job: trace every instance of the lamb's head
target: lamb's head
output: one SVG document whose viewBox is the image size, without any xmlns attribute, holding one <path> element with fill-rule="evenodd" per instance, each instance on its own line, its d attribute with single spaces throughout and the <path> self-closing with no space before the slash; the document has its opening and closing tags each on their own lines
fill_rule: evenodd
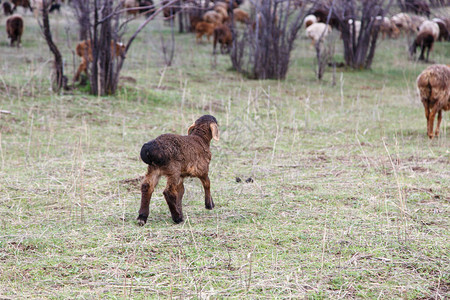
<svg viewBox="0 0 450 300">
<path fill-rule="evenodd" d="M 218 125 L 217 121 L 215 117 L 210 115 L 204 115 L 198 119 L 189 127 L 188 131 L 188 135 L 196 135 L 200 136 L 204 138 L 209 142 L 212 138 L 213 139 L 217 141 L 219 140 L 219 134 Z"/>
</svg>

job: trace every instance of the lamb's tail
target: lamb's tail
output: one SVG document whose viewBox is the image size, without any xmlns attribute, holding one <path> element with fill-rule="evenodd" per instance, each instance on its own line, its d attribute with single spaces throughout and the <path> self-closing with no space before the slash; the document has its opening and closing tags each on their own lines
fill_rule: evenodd
<svg viewBox="0 0 450 300">
<path fill-rule="evenodd" d="M 430 99 L 432 92 L 432 86 L 430 82 L 431 76 L 433 76 L 433 74 L 429 71 L 431 70 L 426 70 L 418 77 L 417 81 L 417 85 L 421 99 Z"/>
<path fill-rule="evenodd" d="M 168 159 L 166 151 L 160 147 L 158 143 L 153 140 L 142 146 L 140 154 L 142 161 L 149 165 L 158 166 L 162 166 L 167 164 L 169 159 Z"/>
</svg>

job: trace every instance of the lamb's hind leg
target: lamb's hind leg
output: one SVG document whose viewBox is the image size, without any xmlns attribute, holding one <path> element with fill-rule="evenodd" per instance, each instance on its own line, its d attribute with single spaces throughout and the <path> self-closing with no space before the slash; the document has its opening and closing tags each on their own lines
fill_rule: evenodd
<svg viewBox="0 0 450 300">
<path fill-rule="evenodd" d="M 160 176 L 158 170 L 151 170 L 149 166 L 149 169 L 141 185 L 141 205 L 139 210 L 139 214 L 137 219 L 140 226 L 145 225 L 149 214 L 149 207 L 151 196 L 155 188 L 158 183 Z"/>
<path fill-rule="evenodd" d="M 208 209 L 213 209 L 215 205 L 211 196 L 210 189 L 210 181 L 208 175 L 207 175 L 203 177 L 200 177 L 200 179 L 204 188 L 205 194 L 205 208 Z"/>
<path fill-rule="evenodd" d="M 173 221 L 177 224 L 183 222 L 182 203 L 182 199 L 184 192 L 184 187 L 182 178 L 177 176 L 175 177 L 169 177 L 168 179 L 166 188 L 163 193 L 170 210 L 172 217 Z"/>
<path fill-rule="evenodd" d="M 438 111 L 437 121 L 437 125 L 435 131 L 435 136 L 438 136 L 439 134 L 440 129 L 440 125 L 442 118 L 442 109 Z"/>
<path fill-rule="evenodd" d="M 434 136 L 433 131 L 434 119 L 437 112 L 437 106 L 436 106 L 432 108 L 430 114 L 429 114 L 427 130 L 429 138 L 432 139 Z"/>
</svg>

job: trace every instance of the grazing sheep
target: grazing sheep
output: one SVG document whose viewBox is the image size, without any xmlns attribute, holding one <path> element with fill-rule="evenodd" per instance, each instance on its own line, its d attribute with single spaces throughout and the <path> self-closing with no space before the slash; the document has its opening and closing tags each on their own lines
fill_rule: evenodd
<svg viewBox="0 0 450 300">
<path fill-rule="evenodd" d="M 431 13 L 430 9 L 428 5 L 425 1 L 415 0 L 414 1 L 406 2 L 406 9 L 415 13 L 415 14 L 422 15 L 422 14 L 427 16 L 428 17 L 429 17 Z"/>
<path fill-rule="evenodd" d="M 148 17 L 150 16 L 156 11 L 154 3 L 152 0 L 140 0 L 139 3 L 139 8 L 140 6 L 139 13 L 145 15 L 143 16 Z"/>
<path fill-rule="evenodd" d="M 411 34 L 411 33 L 416 31 L 417 30 L 413 27 L 411 18 L 408 14 L 404 13 L 400 13 L 391 17 L 392 22 L 396 25 L 399 30 L 405 34 Z"/>
<path fill-rule="evenodd" d="M 304 20 L 305 28 L 306 28 L 313 24 L 318 22 L 317 17 L 314 15 L 307 15 Z"/>
<path fill-rule="evenodd" d="M 60 5 L 59 1 L 53 1 L 51 5 L 50 4 L 49 13 L 53 13 L 51 12 L 56 11 L 59 13 L 60 13 L 61 3 Z"/>
<path fill-rule="evenodd" d="M 234 16 L 234 20 L 238 22 L 240 22 L 244 24 L 248 24 L 250 22 L 250 18 L 248 13 L 243 10 L 239 8 L 235 8 L 233 11 Z"/>
<path fill-rule="evenodd" d="M 10 39 L 10 46 L 13 47 L 15 41 L 17 47 L 20 47 L 21 41 L 21 37 L 23 33 L 24 27 L 24 23 L 22 17 L 17 15 L 14 15 L 9 17 L 6 21 L 6 30 L 7 34 Z"/>
<path fill-rule="evenodd" d="M 440 31 L 439 28 L 438 24 L 432 21 L 426 20 L 419 26 L 419 33 L 424 31 L 428 31 L 432 33 L 433 35 L 434 41 L 436 41 L 438 40 Z"/>
<path fill-rule="evenodd" d="M 400 32 L 396 25 L 388 18 L 386 17 L 377 16 L 375 21 L 379 24 L 380 28 L 380 32 L 383 40 L 387 37 L 397 39 L 400 33 Z"/>
<path fill-rule="evenodd" d="M 202 21 L 197 23 L 195 29 L 196 35 L 196 39 L 197 43 L 200 43 L 204 34 L 205 36 L 206 34 L 208 41 L 210 41 L 210 37 L 213 35 L 215 26 L 217 26 L 215 24 Z"/>
<path fill-rule="evenodd" d="M 424 17 L 415 15 L 411 15 L 410 17 L 411 21 L 411 32 L 418 32 L 419 30 L 419 28 L 423 22 L 427 21 L 428 20 Z"/>
<path fill-rule="evenodd" d="M 306 34 L 312 41 L 312 45 L 314 45 L 318 42 L 321 37 L 323 32 L 323 38 L 324 38 L 329 34 L 330 34 L 332 30 L 330 25 L 326 25 L 325 23 L 318 22 L 320 23 L 315 23 L 306 28 Z"/>
<path fill-rule="evenodd" d="M 91 44 L 91 40 L 85 40 L 78 43 L 76 47 L 76 54 L 81 58 L 81 62 L 75 75 L 73 80 L 75 83 L 79 79 L 81 72 L 85 72 L 86 76 L 88 76 L 88 62 L 93 62 L 93 56 Z M 122 43 L 114 43 L 114 41 L 111 41 L 111 56 L 114 58 L 125 55 L 125 45 Z"/>
<path fill-rule="evenodd" d="M 216 48 L 217 42 L 219 42 L 221 46 L 221 53 L 223 54 L 226 52 L 224 51 L 229 52 L 232 46 L 233 39 L 232 38 L 232 34 L 231 30 L 227 24 L 223 24 L 218 26 L 214 29 L 214 32 L 213 54 L 217 53 L 216 52 Z"/>
<path fill-rule="evenodd" d="M 195 28 L 198 23 L 203 21 L 204 20 L 200 17 L 195 15 L 191 15 L 189 16 L 190 24 L 190 31 L 193 32 L 195 31 Z"/>
<path fill-rule="evenodd" d="M 33 11 L 32 6 L 31 8 L 30 1 L 28 0 L 12 0 L 12 2 L 14 6 L 12 10 L 14 12 L 16 10 L 17 6 L 21 6 L 25 8 L 25 9 L 28 8 L 31 10 L 29 11 Z"/>
<path fill-rule="evenodd" d="M 357 20 L 349 19 L 348 22 L 350 31 L 350 35 L 353 35 L 353 29 L 355 33 L 355 39 L 357 43 L 359 36 L 359 35 L 361 28 L 361 21 Z"/>
<path fill-rule="evenodd" d="M 2 5 L 5 17 L 6 16 L 8 16 L 13 14 L 12 7 L 10 3 L 8 2 L 4 2 Z"/>
<path fill-rule="evenodd" d="M 209 11 L 207 11 L 202 17 L 205 22 L 207 22 L 217 24 L 222 24 L 224 20 L 224 17 L 220 14 L 217 12 L 213 10 Z"/>
<path fill-rule="evenodd" d="M 330 12 L 330 6 L 327 4 L 323 3 L 319 3 L 319 4 L 314 6 L 311 12 L 311 14 L 315 15 L 319 23 L 326 23 Z M 330 17 L 329 24 L 330 25 L 334 28 L 339 29 L 340 27 L 339 21 L 333 13 L 332 13 Z"/>
<path fill-rule="evenodd" d="M 432 32 L 428 31 L 421 31 L 417 36 L 410 47 L 410 55 L 413 56 L 415 55 L 417 47 L 421 47 L 421 53 L 419 57 L 419 60 L 423 60 L 428 61 L 429 56 L 429 52 L 432 50 L 434 42 L 434 35 Z M 424 53 L 426 48 L 427 50 L 427 55 L 425 60 L 424 58 Z"/>
<path fill-rule="evenodd" d="M 439 34 L 438 41 L 449 41 L 450 39 L 450 34 L 445 21 L 439 18 L 433 18 L 432 21 L 436 23 L 438 25 L 439 29 Z"/>
<path fill-rule="evenodd" d="M 228 19 L 228 15 L 227 8 L 226 4 L 222 2 L 218 2 L 214 7 L 214 11 L 218 13 L 222 16 L 222 19 L 223 21 Z M 225 5 L 220 5 L 223 3 Z"/>
<path fill-rule="evenodd" d="M 225 11 L 229 11 L 228 10 L 229 7 L 227 3 L 223 2 L 216 2 L 214 5 L 214 10 L 215 10 L 220 7 L 221 8 L 225 10 Z"/>
<path fill-rule="evenodd" d="M 127 14 L 130 15 L 137 16 L 135 15 L 139 14 L 139 10 L 137 9 L 135 9 L 139 7 L 139 2 L 136 0 L 122 0 L 121 2 L 124 8 L 130 10 L 127 10 Z"/>
<path fill-rule="evenodd" d="M 164 18 L 168 19 L 169 18 L 174 17 L 177 12 L 181 10 L 181 1 L 178 1 L 164 8 L 163 11 Z M 161 6 L 167 5 L 170 1 L 168 0 L 165 0 L 161 1 Z"/>
<path fill-rule="evenodd" d="M 419 92 L 425 111 L 425 115 L 427 119 L 427 133 L 429 138 L 431 139 L 435 136 L 439 136 L 439 130 L 442 117 L 442 110 L 450 110 L 450 67 L 445 65 L 433 65 L 426 68 L 417 78 L 417 85 Z M 434 120 L 436 113 L 438 114 L 437 125 L 433 135 L 433 130 Z"/>
<path fill-rule="evenodd" d="M 214 203 L 210 191 L 210 181 L 208 176 L 210 159 L 211 161 L 210 143 L 211 139 L 219 141 L 219 133 L 217 120 L 212 115 L 204 115 L 198 119 L 189 127 L 187 136 L 183 136 L 174 134 L 164 134 L 149 142 L 143 145 L 140 154 L 142 160 L 149 166 L 141 185 L 141 191 L 142 195 L 138 218 L 138 224 L 142 226 L 146 223 L 149 213 L 149 205 L 152 194 L 161 176 L 167 176 L 167 184 L 163 194 L 169 207 L 174 222 L 179 223 L 183 221 L 182 204 L 182 199 L 184 192 L 184 188 L 183 181 L 185 177 L 196 177 L 201 180 L 205 193 L 205 207 L 208 209 L 214 209 Z"/>
</svg>

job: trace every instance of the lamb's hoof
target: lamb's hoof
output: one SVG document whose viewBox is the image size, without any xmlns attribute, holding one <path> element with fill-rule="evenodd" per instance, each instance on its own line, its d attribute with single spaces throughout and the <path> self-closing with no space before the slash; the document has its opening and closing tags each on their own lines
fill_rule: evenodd
<svg viewBox="0 0 450 300">
<path fill-rule="evenodd" d="M 181 218 L 173 218 L 173 221 L 177 224 L 181 223 L 182 221 L 183 223 L 183 217 L 179 217 Z"/>
<path fill-rule="evenodd" d="M 148 216 L 140 215 L 139 215 L 137 219 L 138 221 L 138 225 L 140 226 L 144 226 L 146 223 Z"/>
</svg>

